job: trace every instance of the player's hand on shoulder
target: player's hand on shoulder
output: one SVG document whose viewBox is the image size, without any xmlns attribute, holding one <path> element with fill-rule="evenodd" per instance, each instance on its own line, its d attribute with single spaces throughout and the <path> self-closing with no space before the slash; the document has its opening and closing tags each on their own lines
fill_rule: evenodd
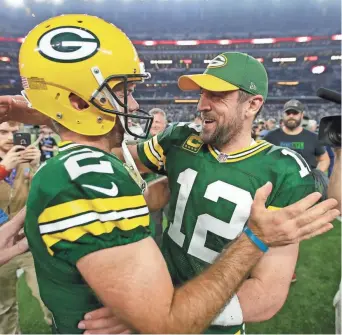
<svg viewBox="0 0 342 335">
<path fill-rule="evenodd" d="M 251 209 L 251 214 L 248 223 L 249 228 L 265 243 L 269 246 L 274 247 L 297 243 L 303 240 L 308 239 L 322 234 L 334 228 L 331 223 L 340 213 L 336 208 L 337 201 L 334 199 L 329 199 L 322 202 L 318 203 L 321 197 L 321 193 L 315 192 L 291 205 L 275 211 L 266 209 L 265 205 L 266 201 L 272 190 L 272 184 L 269 182 L 257 190 Z"/>
</svg>

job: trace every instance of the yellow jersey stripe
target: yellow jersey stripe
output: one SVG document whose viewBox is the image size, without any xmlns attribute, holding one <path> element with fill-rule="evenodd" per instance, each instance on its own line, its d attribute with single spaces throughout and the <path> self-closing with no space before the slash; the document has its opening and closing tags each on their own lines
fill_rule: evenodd
<svg viewBox="0 0 342 335">
<path fill-rule="evenodd" d="M 149 225 L 149 215 L 147 215 L 135 218 L 129 219 L 125 219 L 118 221 L 114 221 L 102 222 L 98 221 L 82 226 L 74 227 L 62 232 L 55 233 L 42 235 L 43 240 L 48 249 L 49 254 L 53 256 L 53 252 L 51 249 L 51 247 L 60 241 L 63 240 L 71 242 L 77 241 L 80 238 L 86 234 L 90 234 L 96 236 L 111 233 L 116 227 L 122 230 L 126 231 L 135 229 L 139 226 L 143 226 L 145 227 Z"/>
<path fill-rule="evenodd" d="M 229 159 L 223 163 L 227 163 L 240 161 L 255 155 L 260 152 L 270 147 L 271 146 L 273 145 L 271 144 L 264 146 L 250 154 L 243 156 L 239 158 L 233 159 Z"/>
<path fill-rule="evenodd" d="M 157 153 L 160 155 L 161 159 L 163 162 L 163 163 L 165 167 L 166 159 L 166 155 L 165 157 L 163 149 L 158 142 L 157 136 L 154 136 L 152 140 L 152 144 Z"/>
<path fill-rule="evenodd" d="M 148 160 L 153 164 L 159 169 L 159 162 L 157 158 L 153 155 L 149 147 L 148 141 L 146 142 L 144 142 L 144 152 Z"/>
<path fill-rule="evenodd" d="M 100 212 L 113 211 L 117 211 L 127 209 L 133 209 L 137 207 L 146 206 L 146 203 L 143 195 L 138 195 L 134 196 L 129 196 L 113 198 L 80 199 L 56 205 L 45 209 L 38 219 L 38 224 L 44 224 L 53 221 L 64 219 L 68 217 L 73 216 L 87 212 L 92 211 Z"/>
<path fill-rule="evenodd" d="M 270 206 L 266 208 L 269 210 L 277 210 L 282 209 L 280 207 Z"/>
<path fill-rule="evenodd" d="M 61 220 L 39 225 L 39 230 L 42 235 L 48 233 L 50 233 L 67 230 L 73 227 L 82 226 L 97 221 L 105 222 L 110 221 L 119 221 L 124 219 L 128 219 L 143 216 L 149 213 L 147 206 L 142 207 L 133 209 L 129 209 L 121 211 L 114 211 L 103 213 L 92 212 L 88 212 L 75 216 L 66 218 Z"/>
<path fill-rule="evenodd" d="M 230 154 L 226 156 L 229 156 L 221 163 L 228 163 L 240 161 L 250 157 L 272 146 L 273 145 L 262 140 L 262 143 L 258 143 L 258 145 L 251 146 L 247 152 L 245 149 L 246 154 L 243 154 L 243 152 L 239 154 L 239 157 L 235 158 Z M 208 145 L 209 152 L 218 160 L 219 160 L 219 156 L 212 146 Z M 255 151 L 250 152 L 250 150 L 254 150 Z M 259 149 L 257 148 L 260 147 Z"/>
</svg>

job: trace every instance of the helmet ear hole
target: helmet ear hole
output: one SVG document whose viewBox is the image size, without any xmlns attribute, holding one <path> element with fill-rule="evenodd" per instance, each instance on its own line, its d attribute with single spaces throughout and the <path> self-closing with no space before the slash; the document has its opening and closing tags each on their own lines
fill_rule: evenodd
<svg viewBox="0 0 342 335">
<path fill-rule="evenodd" d="M 69 98 L 69 100 L 73 108 L 74 108 L 77 110 L 82 111 L 88 108 L 89 108 L 89 104 L 81 98 L 75 94 L 74 93 L 70 93 Z"/>
</svg>

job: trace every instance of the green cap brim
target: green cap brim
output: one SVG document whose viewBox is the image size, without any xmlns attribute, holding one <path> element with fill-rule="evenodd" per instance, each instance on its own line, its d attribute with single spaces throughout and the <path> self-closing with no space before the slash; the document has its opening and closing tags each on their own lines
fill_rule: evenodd
<svg viewBox="0 0 342 335">
<path fill-rule="evenodd" d="M 240 88 L 230 83 L 209 74 L 197 74 L 195 75 L 185 75 L 181 76 L 178 80 L 178 85 L 180 89 L 184 91 L 188 91 L 204 89 L 210 91 L 216 92 L 233 91 Z"/>
</svg>

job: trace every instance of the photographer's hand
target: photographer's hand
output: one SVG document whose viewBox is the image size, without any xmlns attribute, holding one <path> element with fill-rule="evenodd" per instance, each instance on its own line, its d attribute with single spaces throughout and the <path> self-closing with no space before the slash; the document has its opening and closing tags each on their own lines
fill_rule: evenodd
<svg viewBox="0 0 342 335">
<path fill-rule="evenodd" d="M 28 245 L 27 240 L 24 235 L 20 235 L 20 232 L 23 227 L 24 222 L 26 214 L 26 206 L 11 220 L 2 226 L 0 228 L 0 266 L 11 260 L 14 257 L 28 250 Z"/>
<path fill-rule="evenodd" d="M 40 150 L 35 147 L 33 143 L 32 145 L 28 146 L 22 154 L 23 159 L 28 162 L 30 163 L 31 167 L 36 167 L 39 165 L 41 154 Z"/>
<path fill-rule="evenodd" d="M 21 150 L 25 150 L 25 147 L 17 145 L 18 146 L 13 146 L 13 148 L 7 152 L 7 153 L 1 162 L 1 166 L 2 164 L 5 168 L 5 169 L 9 171 L 15 168 L 20 164 L 24 162 L 26 161 L 24 160 L 22 155 L 23 151 Z"/>
</svg>

